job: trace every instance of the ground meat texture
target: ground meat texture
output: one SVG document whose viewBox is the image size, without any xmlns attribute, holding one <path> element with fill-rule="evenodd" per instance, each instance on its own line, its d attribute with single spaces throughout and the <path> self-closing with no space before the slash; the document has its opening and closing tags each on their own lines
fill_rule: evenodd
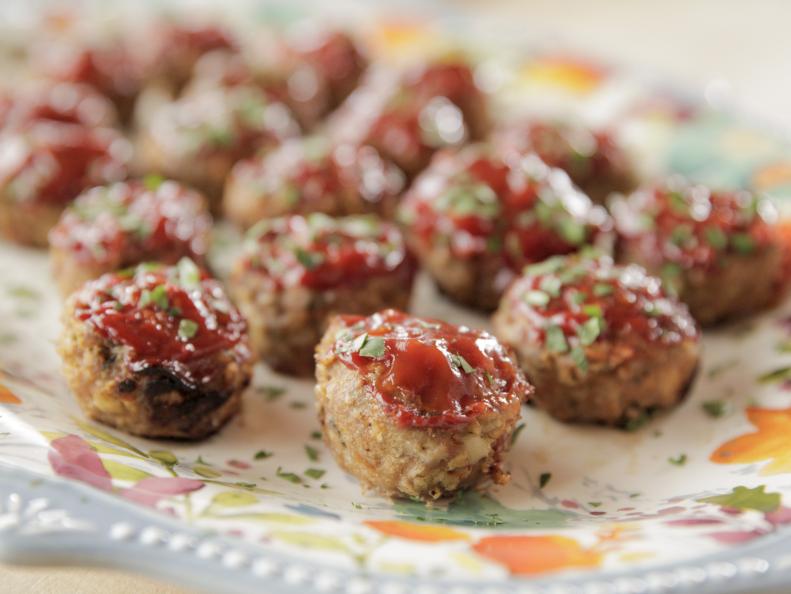
<svg viewBox="0 0 791 594">
<path fill-rule="evenodd" d="M 343 31 L 312 29 L 295 31 L 287 41 L 283 58 L 285 64 L 282 85 L 283 98 L 295 114 L 303 128 L 310 130 L 345 100 L 357 86 L 368 64 L 367 59 L 353 38 Z"/>
<path fill-rule="evenodd" d="M 649 275 L 638 265 L 616 266 L 609 257 L 577 255 L 553 258 L 526 268 L 524 274 L 509 288 L 493 318 L 495 333 L 502 342 L 513 347 L 523 370 L 536 389 L 533 402 L 561 421 L 633 426 L 655 410 L 672 407 L 684 397 L 697 369 L 700 354 L 699 333 L 695 322 L 685 306 L 662 290 L 660 280 Z"/>
<path fill-rule="evenodd" d="M 184 259 L 176 266 L 146 265 L 116 273 L 109 273 L 87 284 L 68 299 L 63 314 L 63 327 L 58 346 L 67 383 L 87 416 L 135 435 L 187 439 L 203 438 L 217 431 L 239 410 L 242 392 L 249 384 L 252 372 L 252 359 L 247 340 L 246 323 L 228 299 L 219 283 L 200 271 L 190 260 Z"/>
<path fill-rule="evenodd" d="M 784 252 L 776 225 L 776 211 L 766 198 L 743 191 L 718 191 L 673 178 L 664 183 L 639 190 L 627 198 L 614 203 L 613 212 L 619 237 L 619 256 L 622 261 L 639 263 L 663 280 L 688 306 L 693 316 L 704 326 L 758 311 L 777 302 L 785 287 Z"/>
<path fill-rule="evenodd" d="M 219 210 L 225 179 L 235 163 L 260 151 L 269 149 L 285 139 L 298 135 L 298 128 L 289 111 L 282 103 L 272 101 L 266 93 L 256 86 L 236 86 L 223 88 L 200 88 L 170 103 L 160 106 L 147 123 L 139 138 L 139 149 L 142 166 L 148 171 L 154 171 L 194 187 L 208 196 L 213 213 Z"/>
<path fill-rule="evenodd" d="M 366 141 L 399 166 L 412 178 L 427 166 L 433 154 L 439 149 L 459 146 L 469 141 L 482 140 L 490 130 L 486 97 L 475 83 L 472 69 L 464 63 L 434 63 L 408 73 L 400 86 L 371 124 Z"/>
<path fill-rule="evenodd" d="M 298 216 L 263 221 L 250 230 L 243 255 L 236 263 L 229 282 L 231 292 L 239 308 L 248 317 L 252 342 L 257 356 L 277 370 L 296 375 L 311 375 L 314 369 L 314 349 L 326 329 L 329 318 L 335 313 L 352 313 L 366 315 L 386 307 L 408 308 L 416 265 L 406 250 L 401 234 L 396 227 L 369 215 L 333 219 L 324 215 L 314 214 L 306 217 Z"/>
<path fill-rule="evenodd" d="M 205 197 L 177 183 L 152 176 L 143 179 L 92 188 L 80 196 L 66 209 L 57 225 L 50 231 L 49 238 L 53 275 L 63 295 L 68 295 L 88 281 L 109 272 L 132 266 L 147 261 L 155 261 L 166 264 L 175 264 L 183 257 L 188 257 L 203 265 L 208 248 L 212 223 Z"/>
<path fill-rule="evenodd" d="M 592 243 L 609 250 L 611 241 L 611 221 L 606 211 L 576 189 L 562 170 L 550 168 L 536 156 L 498 150 L 488 145 L 476 144 L 455 152 L 449 151 L 438 154 L 428 169 L 418 177 L 402 201 L 399 218 L 405 226 L 409 244 L 442 291 L 460 303 L 483 310 L 494 310 L 504 290 L 522 267 L 554 255 L 570 253 Z"/>
<path fill-rule="evenodd" d="M 91 128 L 76 124 L 39 120 L 17 130 L 8 129 L 0 133 L 0 234 L 13 241 L 34 246 L 46 246 L 48 233 L 57 222 L 64 208 L 86 188 L 123 179 L 127 176 L 131 150 L 129 143 L 114 130 L 106 128 Z"/>
<path fill-rule="evenodd" d="M 22 90 L 9 97 L 5 121 L 0 116 L 0 128 L 7 127 L 14 130 L 24 129 L 41 120 L 77 124 L 89 127 L 111 127 L 117 124 L 117 115 L 113 104 L 105 97 L 88 85 L 69 83 L 57 83 L 53 84 L 42 84 Z"/>
<path fill-rule="evenodd" d="M 405 186 L 405 176 L 395 165 L 384 160 L 373 147 L 345 145 L 333 146 L 326 140 L 317 137 L 288 141 L 269 153 L 240 162 L 233 169 L 227 183 L 224 198 L 224 211 L 229 219 L 246 228 L 265 218 L 270 218 L 291 214 L 306 214 L 317 212 L 335 216 L 373 212 L 388 218 L 393 216 L 397 202 Z"/>
<path fill-rule="evenodd" d="M 417 318 L 390 309 L 371 316 L 335 316 L 316 351 L 317 409 L 325 441 L 342 468 L 359 479 L 364 489 L 390 496 L 434 501 L 489 480 L 504 485 L 510 477 L 503 467 L 503 458 L 520 415 L 520 406 L 531 390 L 508 351 L 487 333 L 434 320 Z"/>
<path fill-rule="evenodd" d="M 609 195 L 616 192 L 627 192 L 634 189 L 636 176 L 626 155 L 617 144 L 612 134 L 605 130 L 590 130 L 580 125 L 550 121 L 530 121 L 511 126 L 499 135 L 499 140 L 508 146 L 521 151 L 534 151 L 548 165 L 562 169 L 568 174 L 574 183 L 596 203 L 603 204 Z"/>
</svg>

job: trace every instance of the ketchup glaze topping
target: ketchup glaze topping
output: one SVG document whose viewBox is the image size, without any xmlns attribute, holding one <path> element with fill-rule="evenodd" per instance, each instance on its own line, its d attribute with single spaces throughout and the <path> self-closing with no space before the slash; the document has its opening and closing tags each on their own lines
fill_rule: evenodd
<svg viewBox="0 0 791 594">
<path fill-rule="evenodd" d="M 638 251 L 647 262 L 663 266 L 663 276 L 672 276 L 685 269 L 694 268 L 710 269 L 720 267 L 726 254 L 753 255 L 777 241 L 775 223 L 778 215 L 768 198 L 745 191 L 718 191 L 674 177 L 662 184 L 640 190 L 631 195 L 628 200 L 617 203 L 613 210 L 619 234 L 629 248 Z"/>
<path fill-rule="evenodd" d="M 8 98 L 9 103 L 6 125 L 11 129 L 20 129 L 40 120 L 48 120 L 65 123 L 80 124 L 90 127 L 111 126 L 117 122 L 117 116 L 114 106 L 109 100 L 87 85 L 71 83 L 57 83 L 24 90 Z"/>
<path fill-rule="evenodd" d="M 290 41 L 297 55 L 298 60 L 314 69 L 319 76 L 323 77 L 329 87 L 333 105 L 337 105 L 353 91 L 367 65 L 367 60 L 362 54 L 351 37 L 346 33 L 338 31 L 309 31 L 305 34 L 296 36 Z"/>
<path fill-rule="evenodd" d="M 242 161 L 235 166 L 233 175 L 266 200 L 281 206 L 280 211 L 297 213 L 322 212 L 329 214 L 353 214 L 366 205 L 374 205 L 397 195 L 403 190 L 405 181 L 402 173 L 395 165 L 381 157 L 376 149 L 370 146 L 355 146 L 348 144 L 333 146 L 321 137 L 288 140 L 275 149 L 265 154 Z"/>
<path fill-rule="evenodd" d="M 335 218 L 316 213 L 304 217 L 297 216 L 263 220 L 249 230 L 243 258 L 243 267 L 264 275 L 278 288 L 291 287 L 301 285 L 315 290 L 328 289 L 342 285 L 353 285 L 379 275 L 401 274 L 406 282 L 410 282 L 415 272 L 415 263 L 405 247 L 402 236 L 398 228 L 371 215 L 363 215 Z"/>
<path fill-rule="evenodd" d="M 109 264 L 119 267 L 135 264 L 143 260 L 174 261 L 185 255 L 201 262 L 206 255 L 212 220 L 207 210 L 205 197 L 173 181 L 165 181 L 155 176 L 150 176 L 143 179 L 92 188 L 78 197 L 67 209 L 49 235 L 51 247 L 70 252 L 79 261 Z"/>
<path fill-rule="evenodd" d="M 365 384 L 383 403 L 385 410 L 403 427 L 446 427 L 468 423 L 483 413 L 501 410 L 516 402 L 521 402 L 532 390 L 508 353 L 494 337 L 485 332 L 430 319 L 418 318 L 389 308 L 369 317 L 346 315 L 340 317 L 342 328 L 337 335 L 333 348 L 335 356 L 346 366 L 362 374 Z"/>
<path fill-rule="evenodd" d="M 229 87 L 197 88 L 174 101 L 159 108 L 154 115 L 149 126 L 149 132 L 159 145 L 170 155 L 183 158 L 221 154 L 228 154 L 238 159 L 246 157 L 263 147 L 273 145 L 286 138 L 296 136 L 299 130 L 288 109 L 281 103 L 270 100 L 266 92 L 250 84 Z"/>
<path fill-rule="evenodd" d="M 124 354 L 126 366 L 134 373 L 152 367 L 163 367 L 175 374 L 186 384 L 199 388 L 222 371 L 209 358 L 224 352 L 240 361 L 249 359 L 245 320 L 227 297 L 220 283 L 203 272 L 190 260 L 185 257 L 176 266 L 168 267 L 156 264 L 142 264 L 134 268 L 107 274 L 86 284 L 74 297 L 74 316 L 89 325 L 100 335 L 115 345 L 127 347 Z"/>
<path fill-rule="evenodd" d="M 568 256 L 557 256 L 525 268 L 523 275 L 512 284 L 505 298 L 530 321 L 528 341 L 537 340 L 551 351 L 570 354 L 583 367 L 587 367 L 584 349 L 600 341 L 621 343 L 638 341 L 670 345 L 689 339 L 698 339 L 698 329 L 685 306 L 666 294 L 659 279 L 647 274 L 643 268 L 637 265 L 621 266 L 614 265 L 611 258 L 593 253 Z"/>
<path fill-rule="evenodd" d="M 547 165 L 565 170 L 576 184 L 583 186 L 589 182 L 594 182 L 599 179 L 611 179 L 617 176 L 628 176 L 628 166 L 625 156 L 618 146 L 609 132 L 602 130 L 595 131 L 561 122 L 543 121 L 529 121 L 504 134 L 506 143 L 512 144 L 518 150 L 535 152 Z"/>
<path fill-rule="evenodd" d="M 118 132 L 107 128 L 91 128 L 81 125 L 38 120 L 23 130 L 7 132 L 0 136 L 0 184 L 3 199 L 25 202 L 33 202 L 57 205 L 65 205 L 88 187 L 104 184 L 123 179 L 127 176 L 132 147 Z"/>
<path fill-rule="evenodd" d="M 565 172 L 547 166 L 535 154 L 499 153 L 487 145 L 477 144 L 468 146 L 456 152 L 447 151 L 437 155 L 430 166 L 415 182 L 403 200 L 400 216 L 426 246 L 447 242 L 456 257 L 468 259 L 485 253 L 502 259 L 505 266 L 517 270 L 529 263 L 541 261 L 552 255 L 565 254 L 606 236 L 612 225 L 608 214 L 573 186 Z"/>
<path fill-rule="evenodd" d="M 469 106 L 476 102 L 484 104 L 483 95 L 475 83 L 470 67 L 462 63 L 435 63 L 408 74 L 398 90 L 372 123 L 368 136 L 368 142 L 379 148 L 405 170 L 413 174 L 422 169 L 437 149 L 459 146 L 471 138 L 477 138 L 479 125 L 471 119 L 482 114 L 471 113 Z"/>
<path fill-rule="evenodd" d="M 138 92 L 142 82 L 142 74 L 140 66 L 127 42 L 122 39 L 116 39 L 106 43 L 83 45 L 71 42 L 57 42 L 43 48 L 39 56 L 44 71 L 52 79 L 65 82 L 81 83 L 89 85 L 112 100 L 133 98 Z"/>
</svg>

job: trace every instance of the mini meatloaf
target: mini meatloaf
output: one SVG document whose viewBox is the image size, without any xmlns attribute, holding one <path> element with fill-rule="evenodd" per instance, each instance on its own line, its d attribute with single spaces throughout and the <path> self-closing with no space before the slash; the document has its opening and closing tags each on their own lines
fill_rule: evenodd
<svg viewBox="0 0 791 594">
<path fill-rule="evenodd" d="M 212 52 L 226 52 L 234 54 L 239 51 L 239 47 L 233 35 L 222 27 L 207 23 L 192 23 L 163 20 L 152 24 L 144 45 L 140 48 L 141 56 L 140 60 L 144 78 L 148 84 L 161 85 L 175 92 L 180 91 L 193 75 L 193 70 L 197 62 L 204 56 Z"/>
<path fill-rule="evenodd" d="M 222 88 L 200 88 L 158 108 L 146 124 L 139 140 L 140 157 L 144 168 L 183 182 L 205 193 L 210 200 L 212 212 L 218 210 L 226 177 L 237 161 L 274 146 L 284 139 L 297 135 L 298 127 L 283 103 L 271 100 L 266 92 L 254 86 L 235 86 Z"/>
<path fill-rule="evenodd" d="M 604 204 L 609 195 L 616 192 L 626 192 L 634 190 L 636 175 L 625 153 L 616 142 L 613 134 L 605 130 L 590 130 L 583 126 L 560 122 L 532 120 L 512 126 L 498 136 L 505 145 L 521 151 L 533 151 L 548 165 L 562 169 L 568 174 L 574 183 L 596 203 Z"/>
<path fill-rule="evenodd" d="M 611 247 L 611 222 L 607 212 L 574 187 L 564 171 L 549 167 L 533 154 L 524 155 L 509 151 L 499 152 L 486 144 L 469 145 L 457 152 L 446 151 L 437 155 L 428 169 L 418 177 L 402 201 L 399 218 L 406 225 L 408 242 L 423 266 L 432 276 L 441 290 L 460 303 L 483 310 L 494 310 L 503 292 L 513 278 L 525 265 L 543 260 L 550 256 L 574 252 L 586 245 L 595 244 L 605 250 Z"/>
<path fill-rule="evenodd" d="M 433 501 L 490 480 L 501 485 L 511 478 L 503 466 L 503 457 L 510 445 L 512 434 L 520 415 L 521 405 L 532 389 L 519 370 L 509 350 L 487 333 L 434 320 L 414 317 L 391 309 L 367 317 L 343 315 L 334 318 L 316 351 L 317 407 L 324 438 L 341 467 L 359 479 L 364 488 L 389 496 Z"/>
<path fill-rule="evenodd" d="M 284 54 L 283 97 L 304 129 L 312 129 L 326 116 L 343 102 L 357 86 L 368 64 L 368 60 L 353 38 L 343 31 L 302 28 L 294 31 L 288 38 Z"/>
<path fill-rule="evenodd" d="M 513 347 L 522 368 L 536 389 L 533 401 L 559 420 L 630 426 L 655 410 L 672 407 L 684 397 L 697 369 L 700 348 L 698 328 L 685 306 L 664 292 L 660 280 L 649 275 L 638 265 L 616 266 L 609 257 L 576 255 L 554 257 L 526 268 L 523 275 L 510 287 L 493 319 L 495 333 L 502 342 Z"/>
<path fill-rule="evenodd" d="M 83 41 L 77 41 L 75 37 L 61 36 L 55 40 L 37 45 L 33 53 L 33 65 L 45 78 L 59 82 L 79 83 L 89 85 L 113 102 L 122 120 L 127 123 L 132 115 L 134 104 L 143 84 L 143 74 L 137 51 L 133 48 L 130 40 L 118 35 L 114 35 L 107 39 Z"/>
<path fill-rule="evenodd" d="M 246 322 L 227 297 L 219 282 L 202 273 L 192 261 L 184 259 L 171 268 L 151 263 L 105 275 L 88 283 L 68 299 L 62 316 L 63 328 L 58 347 L 68 385 L 88 417 L 136 435 L 155 437 L 198 439 L 214 433 L 239 410 L 242 392 L 249 384 L 252 372 L 252 358 L 247 339 Z"/>
<path fill-rule="evenodd" d="M 483 140 L 490 128 L 486 96 L 476 84 L 472 68 L 463 62 L 432 63 L 408 73 L 401 85 L 370 126 L 366 141 L 395 163 L 412 178 L 427 166 L 432 156 L 438 149 L 459 146 L 466 142 Z"/>
<path fill-rule="evenodd" d="M 408 308 L 415 268 L 398 228 L 369 214 L 335 219 L 319 214 L 264 220 L 249 231 L 244 253 L 235 265 L 230 281 L 230 290 L 239 308 L 249 320 L 251 340 L 257 356 L 276 370 L 298 375 L 311 375 L 314 368 L 314 349 L 326 329 L 329 318 L 336 313 L 368 315 L 385 307 Z"/>
<path fill-rule="evenodd" d="M 745 191 L 717 191 L 674 178 L 664 183 L 639 190 L 626 199 L 616 201 L 612 207 L 619 238 L 619 253 L 621 261 L 638 263 L 663 280 L 688 306 L 693 316 L 704 326 L 766 308 L 778 300 L 784 287 L 784 252 L 775 223 L 777 216 L 772 204 L 765 198 Z"/>
<path fill-rule="evenodd" d="M 36 246 L 46 246 L 48 233 L 57 222 L 64 208 L 88 187 L 125 179 L 132 150 L 130 144 L 114 130 L 107 128 L 93 128 L 76 124 L 39 120 L 16 130 L 8 129 L 0 133 L 0 234 L 13 241 Z"/>
<path fill-rule="evenodd" d="M 8 97 L 8 103 L 4 126 L 16 130 L 23 129 L 41 120 L 77 124 L 89 127 L 111 127 L 117 124 L 117 115 L 113 104 L 91 87 L 83 84 L 57 83 L 53 84 L 39 84 L 14 93 Z M 4 123 L 0 121 L 0 129 Z"/>
<path fill-rule="evenodd" d="M 226 184 L 223 207 L 227 217 L 246 229 L 262 219 L 292 214 L 306 214 L 317 212 L 335 216 L 372 212 L 388 218 L 393 217 L 398 199 L 405 188 L 405 176 L 395 165 L 383 159 L 373 146 L 356 147 L 348 144 L 333 146 L 326 140 L 317 137 L 287 141 L 269 153 L 242 161 L 234 167 Z"/>
<path fill-rule="evenodd" d="M 49 234 L 50 252 L 53 274 L 63 295 L 68 295 L 88 281 L 109 272 L 132 266 L 147 261 L 156 261 L 165 264 L 175 264 L 183 257 L 188 257 L 203 265 L 208 248 L 212 223 L 205 197 L 175 182 L 167 181 L 152 176 L 144 179 L 92 188 L 80 196 L 66 210 L 58 223 Z"/>
</svg>

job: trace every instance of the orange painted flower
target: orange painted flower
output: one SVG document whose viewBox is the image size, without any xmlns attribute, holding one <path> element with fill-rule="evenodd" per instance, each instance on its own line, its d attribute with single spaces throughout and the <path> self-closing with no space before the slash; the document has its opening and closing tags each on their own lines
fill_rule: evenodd
<svg viewBox="0 0 791 594">
<path fill-rule="evenodd" d="M 602 554 L 594 548 L 586 548 L 574 539 L 556 535 L 544 536 L 489 536 L 481 539 L 473 545 L 472 549 L 481 555 L 507 567 L 511 573 L 519 575 L 532 575 L 568 569 L 587 569 L 599 567 L 602 561 Z"/>
<path fill-rule="evenodd" d="M 9 404 L 19 404 L 22 402 L 21 399 L 8 388 L 4 384 L 0 383 L 0 403 Z"/>
<path fill-rule="evenodd" d="M 585 94 L 590 92 L 599 86 L 605 75 L 603 69 L 595 65 L 571 58 L 559 56 L 552 56 L 543 58 L 527 64 L 523 69 L 521 75 L 525 81 L 555 87 L 564 88 L 574 93 Z"/>
<path fill-rule="evenodd" d="M 380 521 L 370 520 L 364 522 L 365 525 L 389 536 L 393 536 L 410 540 L 428 542 L 432 542 L 466 540 L 470 538 L 468 534 L 445 526 L 426 524 L 418 524 L 401 521 Z"/>
<path fill-rule="evenodd" d="M 710 457 L 710 461 L 721 464 L 750 463 L 765 461 L 770 461 L 761 471 L 761 475 L 787 473 L 791 472 L 791 409 L 765 409 L 752 407 L 747 409 L 746 414 L 749 421 L 756 426 L 757 431 L 739 436 L 725 443 L 712 453 Z"/>
</svg>

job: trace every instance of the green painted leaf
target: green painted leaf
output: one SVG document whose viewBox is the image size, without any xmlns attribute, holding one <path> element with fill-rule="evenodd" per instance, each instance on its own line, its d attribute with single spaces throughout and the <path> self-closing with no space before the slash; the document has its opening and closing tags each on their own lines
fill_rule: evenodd
<svg viewBox="0 0 791 594">
<path fill-rule="evenodd" d="M 76 424 L 85 432 L 99 439 L 119 447 L 133 452 L 143 457 L 147 457 L 145 453 L 124 440 L 81 420 L 75 420 Z"/>
<path fill-rule="evenodd" d="M 222 473 L 210 467 L 201 464 L 197 464 L 192 467 L 194 472 L 200 476 L 207 478 L 216 478 L 222 476 Z"/>
<path fill-rule="evenodd" d="M 251 493 L 242 491 L 228 491 L 216 494 L 212 499 L 211 504 L 216 506 L 227 507 L 242 507 L 252 505 L 259 502 L 258 497 Z"/>
<path fill-rule="evenodd" d="M 765 493 L 765 485 L 761 485 L 751 489 L 744 486 L 737 486 L 729 493 L 721 495 L 703 498 L 698 500 L 699 502 L 715 504 L 726 508 L 754 510 L 765 513 L 777 510 L 781 504 L 781 493 Z"/>
<path fill-rule="evenodd" d="M 394 504 L 394 508 L 400 519 L 423 521 L 434 523 L 464 526 L 484 527 L 496 529 L 537 529 L 558 528 L 566 526 L 574 515 L 568 511 L 556 509 L 530 509 L 520 510 L 507 507 L 490 496 L 471 491 L 468 491 L 457 497 L 445 507 L 438 507 L 427 508 L 424 503 L 412 501 L 399 501 Z"/>
<path fill-rule="evenodd" d="M 148 452 L 148 455 L 158 461 L 167 466 L 172 466 L 177 464 L 178 460 L 176 456 L 171 452 L 167 450 L 152 450 Z"/>
<path fill-rule="evenodd" d="M 152 476 L 151 474 L 137 468 L 112 460 L 104 459 L 102 463 L 106 470 L 111 475 L 113 479 L 135 482 Z"/>
</svg>

